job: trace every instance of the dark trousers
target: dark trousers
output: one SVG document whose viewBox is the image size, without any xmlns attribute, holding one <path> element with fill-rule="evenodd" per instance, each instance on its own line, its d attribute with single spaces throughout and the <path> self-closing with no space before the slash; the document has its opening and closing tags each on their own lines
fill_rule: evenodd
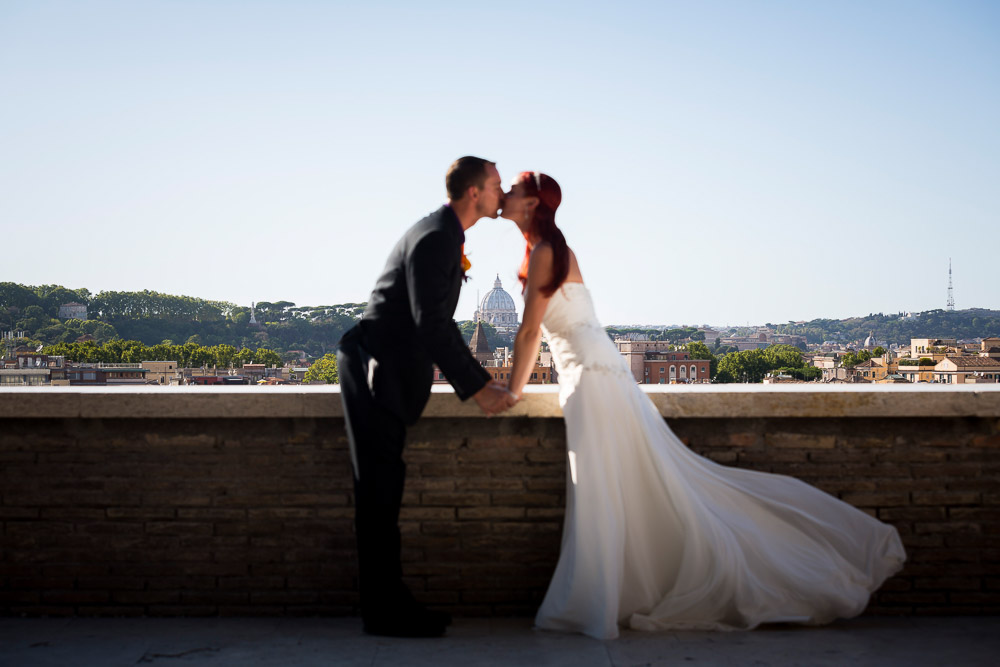
<svg viewBox="0 0 1000 667">
<path fill-rule="evenodd" d="M 402 581 L 400 532 L 398 522 L 404 486 L 406 467 L 402 459 L 406 430 L 403 420 L 375 402 L 367 383 L 367 361 L 369 357 L 356 341 L 342 341 L 337 356 L 342 399 L 354 473 L 355 505 L 355 523 L 359 563 L 359 582 L 362 616 L 369 617 L 390 613 L 411 602 L 412 598 Z"/>
</svg>

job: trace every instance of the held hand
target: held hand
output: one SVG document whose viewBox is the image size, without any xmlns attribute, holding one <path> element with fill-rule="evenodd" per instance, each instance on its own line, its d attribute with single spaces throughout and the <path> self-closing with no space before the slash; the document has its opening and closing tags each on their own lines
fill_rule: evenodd
<svg viewBox="0 0 1000 667">
<path fill-rule="evenodd" d="M 508 408 L 507 402 L 509 393 L 503 386 L 495 382 L 490 382 L 472 396 L 484 413 L 488 416 L 500 413 Z"/>
<path fill-rule="evenodd" d="M 508 388 L 506 391 L 506 409 L 512 407 L 518 403 L 522 396 L 513 392 Z"/>
<path fill-rule="evenodd" d="M 498 382 L 494 381 L 493 384 L 504 390 L 505 395 L 504 397 L 502 411 L 505 411 L 518 403 L 520 399 L 520 395 L 511 392 L 507 383 Z"/>
</svg>

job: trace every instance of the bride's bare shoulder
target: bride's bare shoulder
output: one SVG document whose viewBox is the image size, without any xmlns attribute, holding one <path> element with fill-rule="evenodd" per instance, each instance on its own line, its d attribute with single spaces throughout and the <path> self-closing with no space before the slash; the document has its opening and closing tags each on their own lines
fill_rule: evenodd
<svg viewBox="0 0 1000 667">
<path fill-rule="evenodd" d="M 547 264 L 551 264 L 553 259 L 554 254 L 551 244 L 546 241 L 541 241 L 532 248 L 530 260 L 532 263 L 537 262 L 541 262 Z"/>
<path fill-rule="evenodd" d="M 570 260 L 569 272 L 567 278 L 575 282 L 583 282 L 582 273 L 575 252 L 570 248 L 568 248 Z"/>
</svg>

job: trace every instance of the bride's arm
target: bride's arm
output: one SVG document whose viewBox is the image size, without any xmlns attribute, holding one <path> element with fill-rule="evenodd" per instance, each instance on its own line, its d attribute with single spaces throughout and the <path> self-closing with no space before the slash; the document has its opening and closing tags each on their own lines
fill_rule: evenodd
<svg viewBox="0 0 1000 667">
<path fill-rule="evenodd" d="M 541 340 L 541 325 L 550 297 L 541 293 L 540 287 L 547 284 L 551 279 L 553 268 L 553 252 L 549 243 L 540 243 L 533 249 L 530 257 L 525 295 L 525 307 L 522 323 L 516 335 L 514 345 L 514 362 L 508 389 L 519 397 L 528 380 L 536 361 Z"/>
</svg>

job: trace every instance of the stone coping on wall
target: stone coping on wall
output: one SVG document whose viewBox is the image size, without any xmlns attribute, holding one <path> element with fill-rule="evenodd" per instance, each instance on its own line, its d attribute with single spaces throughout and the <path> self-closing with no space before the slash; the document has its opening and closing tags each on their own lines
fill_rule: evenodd
<svg viewBox="0 0 1000 667">
<path fill-rule="evenodd" d="M 906 387 L 895 385 L 639 385 L 666 418 L 818 418 L 822 417 L 889 418 L 922 417 L 1000 417 L 1000 385 L 947 386 L 923 384 Z M 0 418 L 267 418 L 271 417 L 334 418 L 343 417 L 338 385 L 300 386 L 267 387 L 249 386 L 219 387 L 191 386 L 44 387 L 0 388 Z M 558 385 L 528 386 L 520 403 L 504 415 L 514 417 L 561 417 Z M 424 413 L 424 418 L 460 418 L 482 416 L 474 401 L 460 402 L 449 385 L 436 385 Z"/>
</svg>

